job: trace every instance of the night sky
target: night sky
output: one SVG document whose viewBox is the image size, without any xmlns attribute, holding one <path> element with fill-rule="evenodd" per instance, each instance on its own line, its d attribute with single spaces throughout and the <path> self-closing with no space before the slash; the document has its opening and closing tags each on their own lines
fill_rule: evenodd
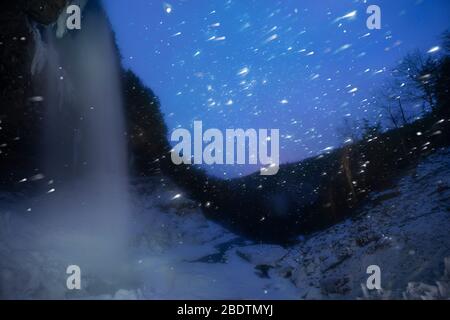
<svg viewBox="0 0 450 320">
<path fill-rule="evenodd" d="M 341 144 L 344 138 L 338 132 L 345 118 L 356 120 L 367 118 L 375 121 L 382 111 L 373 104 L 373 97 L 392 69 L 405 54 L 417 48 L 426 52 L 440 44 L 440 34 L 450 26 L 450 0 L 390 0 L 369 2 L 353 0 L 307 0 L 285 1 L 263 0 L 181 0 L 177 1 L 125 0 L 108 0 L 104 2 L 114 28 L 125 66 L 130 68 L 159 96 L 163 113 L 170 132 L 178 127 L 191 128 L 194 120 L 202 120 L 205 128 L 218 128 L 224 130 L 228 128 L 279 128 L 281 137 L 281 163 L 297 161 L 317 154 L 330 147 Z M 259 166 L 221 166 L 207 169 L 214 175 L 231 177 L 259 170 Z M 366 26 L 366 8 L 371 4 L 380 5 L 382 12 L 382 30 L 368 30 Z"/>
</svg>

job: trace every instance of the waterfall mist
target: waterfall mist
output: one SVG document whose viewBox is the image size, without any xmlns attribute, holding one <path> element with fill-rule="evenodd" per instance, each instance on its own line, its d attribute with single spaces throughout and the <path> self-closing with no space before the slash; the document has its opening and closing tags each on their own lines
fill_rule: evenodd
<svg viewBox="0 0 450 320">
<path fill-rule="evenodd" d="M 67 33 L 61 38 L 57 37 L 55 25 L 44 30 L 43 38 L 46 46 L 47 62 L 43 71 L 45 82 L 46 93 L 44 97 L 45 105 L 43 161 L 44 175 L 49 183 L 46 187 L 47 195 L 33 206 L 38 209 L 37 220 L 45 225 L 51 235 L 53 229 L 58 235 L 56 239 L 49 236 L 47 241 L 62 254 L 69 264 L 79 265 L 83 269 L 109 276 L 118 272 L 120 268 L 120 262 L 124 260 L 128 236 L 129 214 L 125 130 L 120 75 L 120 63 L 109 22 L 98 1 L 89 1 L 83 14 L 82 29 Z"/>
</svg>

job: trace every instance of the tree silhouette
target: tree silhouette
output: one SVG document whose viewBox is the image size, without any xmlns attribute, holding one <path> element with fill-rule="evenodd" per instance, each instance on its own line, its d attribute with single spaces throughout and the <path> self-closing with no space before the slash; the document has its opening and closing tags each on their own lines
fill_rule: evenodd
<svg viewBox="0 0 450 320">
<path fill-rule="evenodd" d="M 437 59 L 434 59 L 430 56 L 427 57 L 419 51 L 416 51 L 407 55 L 393 72 L 394 77 L 405 86 L 410 89 L 408 93 L 410 98 L 420 100 L 426 103 L 431 110 L 435 110 L 436 106 L 436 92 L 435 88 L 436 86 L 439 67 L 439 63 Z"/>
</svg>

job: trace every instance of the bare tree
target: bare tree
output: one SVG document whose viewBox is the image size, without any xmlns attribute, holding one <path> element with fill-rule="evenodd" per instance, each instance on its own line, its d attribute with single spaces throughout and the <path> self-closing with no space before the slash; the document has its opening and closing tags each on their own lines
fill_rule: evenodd
<svg viewBox="0 0 450 320">
<path fill-rule="evenodd" d="M 424 101 L 433 110 L 435 109 L 436 105 L 435 89 L 438 69 L 439 69 L 439 62 L 430 56 L 428 58 L 419 51 L 416 51 L 407 55 L 393 72 L 394 77 L 404 85 L 408 91 L 409 97 L 415 99 Z"/>
<path fill-rule="evenodd" d="M 406 125 L 408 122 L 401 100 L 401 96 L 397 97 L 398 103 L 399 108 L 402 120 L 404 125 Z"/>
<path fill-rule="evenodd" d="M 362 121 L 362 127 L 361 125 L 362 135 L 362 139 L 365 140 L 373 139 L 379 136 L 382 132 L 382 126 L 380 122 L 379 121 L 374 123 L 369 120 L 365 118 Z"/>
<path fill-rule="evenodd" d="M 376 95 L 375 102 L 383 111 L 391 123 L 394 128 L 398 128 L 408 123 L 408 117 L 402 102 L 402 97 L 405 95 L 402 89 L 404 86 L 397 83 L 396 79 L 388 81 L 379 89 Z"/>
<path fill-rule="evenodd" d="M 348 118 L 344 118 L 343 120 L 343 124 L 339 127 L 336 130 L 339 136 L 341 136 L 346 142 L 349 138 L 352 142 L 356 142 L 360 139 L 360 135 L 359 134 L 360 128 L 357 122 L 353 121 Z"/>
<path fill-rule="evenodd" d="M 450 29 L 443 34 L 442 39 L 442 44 L 444 55 L 441 59 L 439 65 L 439 70 L 437 73 L 437 80 L 435 89 L 437 102 L 441 107 L 447 105 L 450 95 Z"/>
<path fill-rule="evenodd" d="M 450 30 L 448 30 L 444 32 L 442 36 L 442 44 L 443 48 L 446 52 L 447 54 L 450 53 Z"/>
</svg>

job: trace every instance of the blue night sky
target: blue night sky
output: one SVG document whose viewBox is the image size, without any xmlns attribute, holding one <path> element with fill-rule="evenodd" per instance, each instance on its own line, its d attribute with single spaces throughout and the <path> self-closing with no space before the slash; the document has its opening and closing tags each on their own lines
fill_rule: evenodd
<svg viewBox="0 0 450 320">
<path fill-rule="evenodd" d="M 296 161 L 318 154 L 328 147 L 340 145 L 344 138 L 336 132 L 347 116 L 351 121 L 378 118 L 381 110 L 373 104 L 373 96 L 390 71 L 405 54 L 417 48 L 425 52 L 440 44 L 439 35 L 450 26 L 450 0 L 389 0 L 372 2 L 353 0 L 302 0 L 290 1 L 260 0 L 170 0 L 166 2 L 151 0 L 108 0 L 104 2 L 114 28 L 125 66 L 131 69 L 159 96 L 163 113 L 170 132 L 178 127 L 191 128 L 194 120 L 202 120 L 204 128 L 256 128 L 280 128 L 281 163 Z M 382 30 L 368 30 L 366 26 L 366 8 L 371 4 L 380 5 L 382 12 Z M 212 174 L 230 177 L 257 171 L 259 167 L 222 166 L 209 169 Z M 353 18 L 339 18 L 357 10 Z"/>
</svg>

